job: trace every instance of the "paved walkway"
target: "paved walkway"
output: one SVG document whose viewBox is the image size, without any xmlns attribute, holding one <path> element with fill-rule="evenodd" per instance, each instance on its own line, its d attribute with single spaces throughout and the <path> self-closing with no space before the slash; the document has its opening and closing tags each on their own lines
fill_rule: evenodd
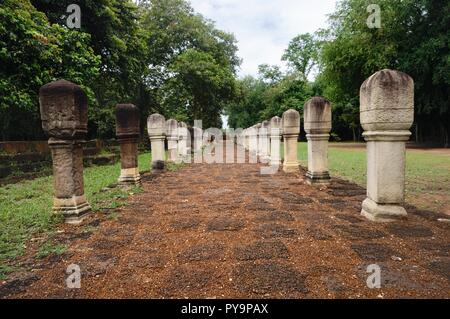
<svg viewBox="0 0 450 319">
<path fill-rule="evenodd" d="M 206 165 L 191 164 L 176 172 L 166 172 L 159 176 L 145 175 L 143 179 L 144 192 L 131 197 L 129 205 L 118 210 L 118 218 L 110 219 L 106 213 L 93 216 L 85 222 L 97 229 L 91 234 L 82 231 L 83 227 L 63 226 L 56 239 L 70 246 L 66 254 L 28 265 L 35 270 L 23 274 L 0 288 L 0 297 L 135 298 L 338 298 L 381 297 L 388 298 L 411 297 L 450 297 L 450 224 L 437 221 L 437 215 L 409 207 L 410 217 L 408 221 L 390 224 L 374 224 L 360 217 L 360 206 L 366 192 L 358 186 L 335 178 L 329 188 L 323 190 L 306 185 L 300 175 L 287 175 L 281 172 L 272 176 L 260 175 L 258 164 Z M 79 264 L 82 272 L 81 289 L 69 290 L 66 286 L 66 267 L 71 264 Z M 382 270 L 382 289 L 368 289 L 366 267 L 371 264 L 378 264 Z"/>
</svg>

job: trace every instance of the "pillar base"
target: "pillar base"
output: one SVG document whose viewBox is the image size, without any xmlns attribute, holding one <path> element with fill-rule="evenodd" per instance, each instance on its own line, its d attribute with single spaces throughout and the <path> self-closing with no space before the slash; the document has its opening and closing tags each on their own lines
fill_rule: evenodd
<svg viewBox="0 0 450 319">
<path fill-rule="evenodd" d="M 54 198 L 54 202 L 53 211 L 58 214 L 62 214 L 65 218 L 65 222 L 69 224 L 79 224 L 90 214 L 92 210 L 89 204 L 86 200 L 84 196 L 76 196 L 72 198 L 63 199 L 59 198 Z"/>
<path fill-rule="evenodd" d="M 405 208 L 399 205 L 391 204 L 381 204 L 377 203 L 369 198 L 367 198 L 363 201 L 361 214 L 368 219 L 372 221 L 381 222 L 386 222 L 397 221 L 402 219 L 406 219 L 407 215 Z"/>
<path fill-rule="evenodd" d="M 299 163 L 284 163 L 283 166 L 283 171 L 286 173 L 298 173 L 300 168 L 300 167 Z"/>
<path fill-rule="evenodd" d="M 329 173 L 330 172 L 319 172 L 321 173 L 316 172 L 312 172 L 308 171 L 306 174 L 306 183 L 310 185 L 322 184 L 329 184 L 331 180 Z"/>
<path fill-rule="evenodd" d="M 121 170 L 121 174 L 118 180 L 119 185 L 124 186 L 140 186 L 141 184 L 141 179 L 138 168 L 132 168 L 130 169 L 123 169 Z"/>
<path fill-rule="evenodd" d="M 275 160 L 271 159 L 270 162 L 270 164 L 268 165 L 273 166 L 280 166 L 282 165 L 281 160 Z"/>
<path fill-rule="evenodd" d="M 151 163 L 153 164 L 152 165 L 151 169 L 152 173 L 159 173 L 165 170 L 165 161 L 155 161 Z"/>
</svg>

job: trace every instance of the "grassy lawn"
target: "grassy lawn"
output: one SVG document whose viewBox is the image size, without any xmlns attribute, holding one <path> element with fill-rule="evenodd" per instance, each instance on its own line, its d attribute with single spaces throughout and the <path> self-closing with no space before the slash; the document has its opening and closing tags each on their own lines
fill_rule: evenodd
<svg viewBox="0 0 450 319">
<path fill-rule="evenodd" d="M 0 279 L 6 275 L 14 266 L 14 259 L 24 253 L 26 241 L 34 235 L 44 233 L 51 239 L 51 233 L 55 230 L 55 225 L 62 221 L 61 217 L 55 216 L 52 212 L 53 176 L 49 176 L 7 185 L 0 188 Z M 99 191 L 110 185 L 115 184 L 120 173 L 120 162 L 114 165 L 89 167 L 84 169 L 85 193 L 94 211 L 102 209 L 115 208 L 123 204 L 120 198 L 125 198 L 130 194 L 119 188 L 113 188 L 107 191 Z M 53 253 L 60 254 L 66 249 L 49 240 L 42 245 L 37 254 L 37 258 Z M 150 169 L 150 161 L 151 157 L 149 153 L 139 155 L 139 166 L 142 171 Z"/>
<path fill-rule="evenodd" d="M 442 212 L 450 209 L 450 156 L 442 154 L 428 153 L 425 151 L 407 150 L 406 167 L 406 201 L 413 204 L 421 208 Z M 333 143 L 330 143 L 329 154 L 329 166 L 331 174 L 352 181 L 365 187 L 366 183 L 366 153 L 365 149 L 359 149 L 333 148 Z M 298 158 L 303 166 L 307 167 L 307 144 L 303 141 L 298 148 Z"/>
</svg>

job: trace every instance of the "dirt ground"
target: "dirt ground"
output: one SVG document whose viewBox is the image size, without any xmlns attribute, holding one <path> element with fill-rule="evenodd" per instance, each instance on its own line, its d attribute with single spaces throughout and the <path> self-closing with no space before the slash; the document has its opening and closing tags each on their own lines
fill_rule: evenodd
<svg viewBox="0 0 450 319">
<path fill-rule="evenodd" d="M 298 174 L 290 175 L 280 172 L 275 175 L 261 175 L 257 164 L 191 164 L 175 172 L 166 172 L 159 175 L 147 174 L 143 176 L 144 192 L 132 196 L 128 205 L 113 211 L 99 213 L 88 218 L 83 224 L 96 228 L 94 232 L 83 232 L 84 227 L 61 225 L 56 240 L 69 246 L 68 251 L 61 256 L 48 258 L 38 261 L 32 258 L 33 243 L 29 243 L 29 253 L 23 257 L 24 267 L 30 269 L 16 274 L 8 281 L 0 285 L 0 297 L 5 298 L 403 298 L 408 297 L 431 298 L 450 298 L 450 223 L 436 221 L 441 215 L 407 206 L 409 216 L 407 220 L 394 223 L 382 224 L 370 222 L 360 216 L 361 203 L 365 196 L 365 190 L 358 186 L 335 178 L 327 189 L 305 185 L 302 171 Z M 79 265 L 81 270 L 81 289 L 68 289 L 66 283 L 66 268 L 73 263 Z M 372 264 L 381 266 L 381 289 L 367 288 L 367 267 Z"/>
</svg>

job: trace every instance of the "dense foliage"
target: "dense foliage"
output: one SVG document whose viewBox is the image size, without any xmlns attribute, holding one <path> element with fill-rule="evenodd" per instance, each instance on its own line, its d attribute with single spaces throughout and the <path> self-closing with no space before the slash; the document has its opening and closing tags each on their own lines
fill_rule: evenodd
<svg viewBox="0 0 450 319">
<path fill-rule="evenodd" d="M 335 13 L 331 15 L 328 29 L 318 31 L 315 35 L 303 34 L 294 38 L 289 45 L 283 57 L 289 67 L 289 71 L 283 74 L 279 67 L 263 65 L 258 79 L 245 79 L 241 81 L 241 102 L 231 104 L 227 109 L 231 125 L 253 124 L 275 114 L 280 115 L 286 108 L 291 107 L 301 110 L 305 99 L 317 94 L 323 95 L 333 103 L 333 135 L 342 139 L 360 139 L 361 135 L 359 120 L 359 89 L 364 80 L 376 71 L 386 68 L 396 69 L 407 73 L 412 76 L 415 82 L 415 124 L 413 128 L 416 141 L 434 141 L 449 146 L 450 140 L 450 2 L 437 0 L 405 0 L 401 1 L 383 0 L 372 1 L 360 0 L 343 0 L 338 3 Z M 366 22 L 369 15 L 367 11 L 368 5 L 375 2 L 381 7 L 381 28 L 369 28 Z M 313 83 L 306 81 L 311 70 L 316 70 L 317 75 Z"/>
<path fill-rule="evenodd" d="M 59 78 L 65 78 L 82 86 L 89 95 L 89 137 L 114 137 L 114 104 L 121 102 L 133 102 L 141 108 L 143 129 L 147 115 L 156 112 L 193 124 L 193 119 L 203 119 L 205 127 L 221 125 L 221 113 L 228 114 L 231 127 L 245 127 L 293 108 L 301 111 L 306 100 L 315 95 L 323 95 L 333 103 L 333 135 L 342 139 L 360 139 L 361 132 L 359 121 L 359 89 L 364 80 L 373 73 L 384 68 L 398 69 L 411 75 L 415 81 L 415 123 L 413 129 L 416 141 L 437 141 L 448 146 L 450 141 L 450 56 L 449 52 L 450 32 L 450 2 L 437 0 L 375 0 L 341 0 L 330 17 L 328 27 L 313 34 L 300 34 L 292 39 L 281 58 L 288 68 L 264 64 L 260 66 L 258 75 L 236 79 L 236 72 L 240 63 L 234 36 L 217 29 L 211 21 L 195 13 L 187 0 L 149 0 L 137 2 L 130 0 L 3 0 L 0 9 L 0 119 L 2 139 L 38 139 L 43 137 L 40 125 L 37 91 L 41 85 Z M 66 28 L 66 7 L 73 2 L 80 4 L 82 14 L 80 31 Z M 381 8 L 381 28 L 369 28 L 366 23 L 368 17 L 367 6 L 375 1 Z"/>
<path fill-rule="evenodd" d="M 1 139 L 38 139 L 43 137 L 40 125 L 38 94 L 39 87 L 53 80 L 64 78 L 82 86 L 89 95 L 89 133 L 91 137 L 113 137 L 115 129 L 114 107 L 117 103 L 132 102 L 140 107 L 142 114 L 142 126 L 149 113 L 159 112 L 166 116 L 191 122 L 195 119 L 202 119 L 205 126 L 221 125 L 221 115 L 224 103 L 236 97 L 235 72 L 241 61 L 236 56 L 237 49 L 234 36 L 216 29 L 213 23 L 195 13 L 186 0 L 162 0 L 140 1 L 138 6 L 132 0 L 3 0 L 0 10 L 0 123 L 3 127 Z M 66 25 L 68 4 L 78 3 L 81 9 L 81 29 L 69 29 Z"/>
</svg>

